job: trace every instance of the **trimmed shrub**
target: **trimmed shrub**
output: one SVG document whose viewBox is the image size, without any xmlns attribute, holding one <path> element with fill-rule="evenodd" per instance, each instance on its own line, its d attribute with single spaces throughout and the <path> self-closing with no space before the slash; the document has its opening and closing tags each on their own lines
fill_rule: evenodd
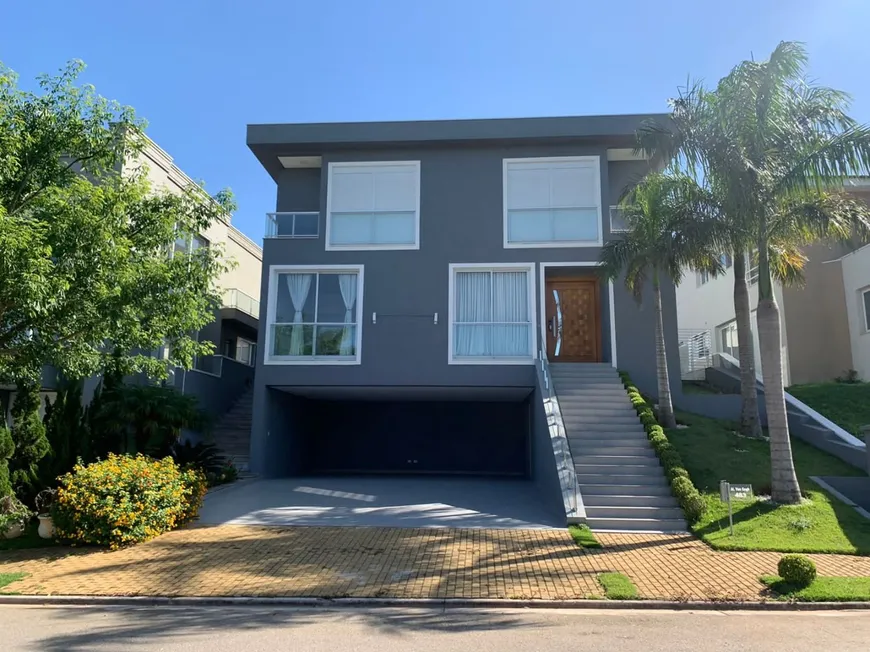
<svg viewBox="0 0 870 652">
<path fill-rule="evenodd" d="M 74 543 L 107 546 L 112 549 L 147 540 L 183 524 L 196 516 L 205 493 L 206 483 L 204 474 L 194 469 L 180 470 L 171 458 L 156 460 L 141 455 L 121 456 L 110 454 L 108 459 L 85 466 L 78 465 L 69 473 L 59 478 L 59 489 L 52 511 L 57 537 Z"/>
<path fill-rule="evenodd" d="M 690 524 L 696 523 L 706 511 L 706 503 L 692 481 L 677 450 L 670 443 L 664 430 L 658 423 L 652 408 L 631 381 L 627 373 L 619 372 L 631 401 L 646 431 L 648 438 L 662 465 L 670 483 L 672 492 Z"/>
<path fill-rule="evenodd" d="M 38 463 L 50 450 L 45 427 L 39 415 L 40 400 L 39 385 L 19 383 L 16 388 L 16 397 L 10 411 L 13 421 L 11 433 L 15 448 L 10 461 L 10 467 L 12 484 L 18 494 L 25 496 L 28 503 L 38 490 Z"/>
<path fill-rule="evenodd" d="M 817 570 L 815 564 L 807 556 L 798 554 L 788 554 L 781 557 L 778 563 L 778 573 L 787 583 L 797 587 L 805 587 L 810 585 L 817 577 Z"/>
<path fill-rule="evenodd" d="M 9 467 L 8 462 L 14 451 L 14 444 L 9 431 L 5 424 L 0 424 L 0 498 L 12 495 L 12 489 L 10 481 Z"/>
</svg>

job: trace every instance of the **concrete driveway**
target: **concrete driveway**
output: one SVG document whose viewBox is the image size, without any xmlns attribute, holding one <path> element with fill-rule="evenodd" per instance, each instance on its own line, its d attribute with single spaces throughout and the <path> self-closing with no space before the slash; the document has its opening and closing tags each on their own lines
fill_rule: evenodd
<svg viewBox="0 0 870 652">
<path fill-rule="evenodd" d="M 302 478 L 249 480 L 207 495 L 199 520 L 204 525 L 346 526 L 419 528 L 448 527 L 503 529 L 544 529 L 565 527 L 564 521 L 545 507 L 531 482 L 492 479 L 418 477 L 306 477 Z"/>
</svg>

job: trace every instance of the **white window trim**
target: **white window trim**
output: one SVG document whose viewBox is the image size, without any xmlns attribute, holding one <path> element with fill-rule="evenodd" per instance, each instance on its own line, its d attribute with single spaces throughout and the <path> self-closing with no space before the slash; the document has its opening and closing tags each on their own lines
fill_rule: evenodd
<svg viewBox="0 0 870 652">
<path fill-rule="evenodd" d="M 536 331 L 537 315 L 535 296 L 535 263 L 450 263 L 449 268 L 448 305 L 448 364 L 453 365 L 527 365 L 534 364 L 537 357 L 537 335 Z M 527 275 L 527 286 L 530 326 L 529 343 L 531 355 L 527 357 L 500 357 L 482 357 L 478 358 L 468 357 L 454 357 L 453 338 L 454 329 L 455 283 L 456 273 L 464 271 L 488 271 L 492 272 L 507 271 L 525 271 Z"/>
<path fill-rule="evenodd" d="M 352 265 L 270 265 L 269 270 L 269 281 L 265 341 L 267 347 L 264 353 L 264 365 L 301 365 L 305 366 L 328 365 L 332 366 L 361 365 L 362 346 L 364 277 L 364 265 Z M 284 273 L 299 273 L 297 272 L 316 273 L 341 273 L 356 272 L 358 276 L 356 311 L 356 335 L 354 359 L 346 359 L 312 358 L 281 356 L 273 356 L 273 330 L 271 326 L 274 322 L 277 303 L 278 275 Z"/>
<path fill-rule="evenodd" d="M 568 156 L 564 157 L 537 157 L 507 158 L 503 160 L 503 248 L 508 249 L 532 248 L 536 249 L 545 248 L 578 248 L 599 247 L 603 246 L 603 225 L 601 193 L 601 165 L 599 156 Z M 595 176 L 597 189 L 598 239 L 594 241 L 568 241 L 529 243 L 508 243 L 508 200 L 507 196 L 508 188 L 507 178 L 508 168 L 511 163 L 525 163 L 536 162 L 540 163 L 563 162 L 594 162 Z"/>
<path fill-rule="evenodd" d="M 564 267 L 569 268 L 592 267 L 599 267 L 602 263 L 595 261 L 571 261 L 569 262 L 549 262 L 539 263 L 540 271 L 539 275 L 540 281 L 539 299 L 540 303 L 540 322 L 539 326 L 541 334 L 546 332 L 546 269 Z M 610 320 L 611 366 L 617 369 L 617 343 L 615 313 L 615 298 L 614 283 L 612 279 L 608 281 L 609 316 Z M 542 349 L 547 343 L 541 343 Z"/>
<path fill-rule="evenodd" d="M 860 295 L 860 305 L 859 303 L 860 310 L 863 316 L 864 326 L 864 333 L 866 334 L 870 333 L 870 319 L 868 319 L 868 313 L 866 307 L 866 301 L 865 296 L 870 293 L 870 287 L 865 287 L 859 291 Z"/>
<path fill-rule="evenodd" d="M 363 251 L 386 250 L 420 250 L 420 207 L 421 185 L 421 162 L 417 160 L 401 160 L 397 161 L 331 162 L 328 166 L 325 238 L 325 251 Z M 368 167 L 381 167 L 389 166 L 393 167 L 402 166 L 413 167 L 416 172 L 416 183 L 417 187 L 415 213 L 415 242 L 411 244 L 365 244 L 331 245 L 331 222 L 332 204 L 333 170 L 337 168 Z"/>
<path fill-rule="evenodd" d="M 610 205 L 609 209 L 609 213 L 610 233 L 626 233 L 631 230 L 627 228 L 621 228 L 615 229 L 613 226 L 613 212 L 621 208 L 617 205 Z"/>
</svg>

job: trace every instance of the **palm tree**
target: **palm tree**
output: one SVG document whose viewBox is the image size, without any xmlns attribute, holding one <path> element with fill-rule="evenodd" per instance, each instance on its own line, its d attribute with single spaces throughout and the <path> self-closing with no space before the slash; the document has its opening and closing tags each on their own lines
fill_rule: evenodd
<svg viewBox="0 0 870 652">
<path fill-rule="evenodd" d="M 675 114 L 683 110 L 688 118 L 673 131 L 650 125 L 639 138 L 660 156 L 677 156 L 717 189 L 728 222 L 732 223 L 735 251 L 757 250 L 759 272 L 758 331 L 770 439 L 772 500 L 790 505 L 800 501 L 800 487 L 794 470 L 784 397 L 780 315 L 774 295 L 774 278 L 797 279 L 802 262 L 797 246 L 821 239 L 845 239 L 857 233 L 865 238 L 870 229 L 870 209 L 864 204 L 843 194 L 843 182 L 848 176 L 870 172 L 870 127 L 858 125 L 847 113 L 849 101 L 847 94 L 808 82 L 803 75 L 808 57 L 802 44 L 783 41 L 765 62 L 745 61 L 719 82 L 715 91 L 708 93 L 697 87 L 675 104 Z M 751 338 L 739 333 L 741 349 L 750 346 Z"/>
<path fill-rule="evenodd" d="M 625 193 L 620 204 L 628 229 L 624 238 L 607 242 L 602 249 L 600 259 L 603 275 L 612 280 L 624 274 L 626 287 L 639 302 L 647 279 L 651 282 L 654 300 L 657 377 L 660 421 L 667 427 L 675 427 L 675 420 L 670 388 L 662 314 L 661 285 L 667 276 L 679 285 L 685 268 L 705 269 L 714 273 L 721 272 L 721 264 L 717 255 L 723 237 L 718 222 L 708 214 L 713 203 L 707 192 L 690 177 L 675 172 L 650 174 Z"/>
</svg>

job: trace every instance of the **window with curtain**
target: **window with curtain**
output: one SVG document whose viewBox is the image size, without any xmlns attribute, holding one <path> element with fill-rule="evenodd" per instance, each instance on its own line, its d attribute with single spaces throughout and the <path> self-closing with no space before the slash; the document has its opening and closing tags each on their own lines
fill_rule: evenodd
<svg viewBox="0 0 870 652">
<path fill-rule="evenodd" d="M 303 271 L 276 274 L 274 319 L 270 326 L 271 332 L 270 357 L 280 359 L 354 361 L 359 359 L 357 330 L 360 326 L 358 298 L 359 288 L 359 270 L 341 271 Z"/>
<path fill-rule="evenodd" d="M 331 163 L 329 167 L 328 196 L 327 249 L 415 249 L 419 247 L 419 211 L 420 161 L 399 161 L 387 163 Z"/>
<path fill-rule="evenodd" d="M 505 246 L 587 246 L 601 244 L 601 199 L 599 157 L 578 157 L 547 159 L 507 159 L 504 165 L 505 233 Z"/>
<path fill-rule="evenodd" d="M 528 269 L 518 270 L 460 270 L 454 270 L 452 317 L 452 356 L 453 360 L 472 359 L 527 359 L 532 357 L 532 331 L 530 297 L 530 285 L 531 273 Z"/>
</svg>

